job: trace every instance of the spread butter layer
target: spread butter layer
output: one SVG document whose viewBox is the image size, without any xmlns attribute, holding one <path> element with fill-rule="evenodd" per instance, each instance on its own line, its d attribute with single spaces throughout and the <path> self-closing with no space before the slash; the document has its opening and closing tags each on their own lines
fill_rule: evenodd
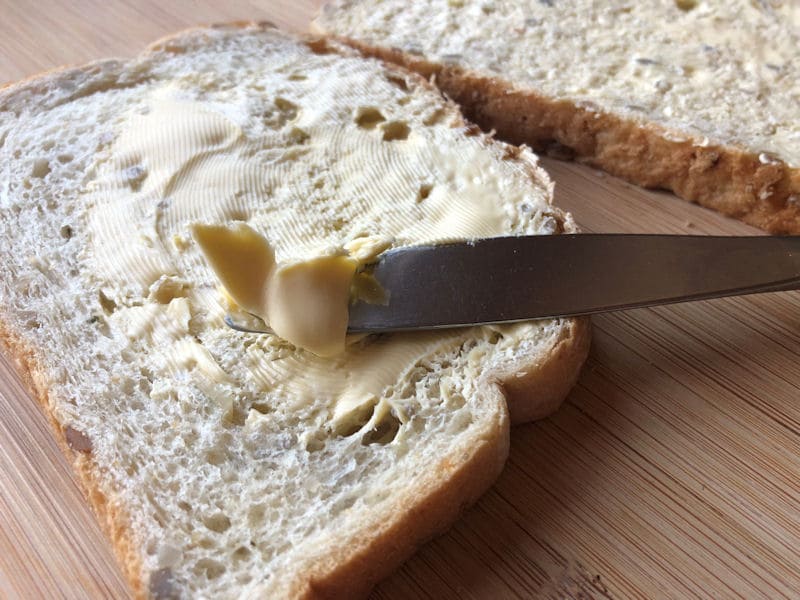
<svg viewBox="0 0 800 600">
<path fill-rule="evenodd" d="M 547 190 L 532 184 L 522 159 L 499 160 L 479 136 L 467 137 L 457 128 L 437 123 L 443 119 L 441 107 L 405 114 L 401 102 L 407 91 L 367 74 L 353 74 L 353 88 L 371 89 L 372 96 L 388 98 L 386 104 L 361 106 L 333 83 L 322 85 L 293 80 L 293 92 L 267 90 L 254 99 L 233 89 L 205 98 L 200 74 L 187 74 L 179 81 L 158 86 L 121 121 L 111 143 L 96 164 L 87 188 L 91 262 L 98 285 L 117 308 L 109 320 L 134 343 L 152 344 L 149 368 L 155 373 L 189 376 L 199 390 L 226 408 L 242 394 L 282 410 L 299 410 L 317 400 L 326 400 L 334 423 L 345 430 L 350 416 L 373 406 L 373 417 L 390 409 L 400 416 L 408 413 L 391 394 L 413 367 L 432 353 L 457 348 L 467 340 L 496 335 L 497 328 L 418 334 L 399 334 L 355 342 L 332 360 L 293 347 L 276 336 L 241 336 L 222 325 L 228 302 L 191 233 L 191 226 L 241 224 L 270 240 L 271 252 L 285 262 L 300 265 L 314 257 L 341 255 L 343 247 L 359 262 L 375 256 L 391 244 L 406 245 L 516 233 L 546 232 L 554 221 L 547 213 Z M 269 314 L 273 327 L 292 328 L 297 294 L 292 290 L 282 299 L 286 323 Z M 308 285 L 308 264 L 282 272 L 286 289 Z M 260 258 L 246 258 L 262 278 L 275 275 L 266 249 Z M 244 289 L 238 300 L 252 308 L 264 308 L 259 286 Z M 523 335 L 524 325 L 502 328 L 504 336 Z"/>
</svg>

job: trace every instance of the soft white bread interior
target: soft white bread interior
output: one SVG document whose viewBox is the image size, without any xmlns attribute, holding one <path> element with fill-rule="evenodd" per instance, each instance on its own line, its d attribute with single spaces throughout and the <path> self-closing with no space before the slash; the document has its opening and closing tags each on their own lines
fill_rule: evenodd
<svg viewBox="0 0 800 600">
<path fill-rule="evenodd" d="M 443 529 L 496 478 L 507 455 L 509 419 L 537 419 L 555 408 L 574 382 L 589 345 L 585 320 L 552 320 L 509 326 L 363 338 L 350 344 L 342 356 L 324 360 L 271 336 L 252 336 L 228 330 L 221 319 L 230 306 L 190 234 L 192 224 L 245 222 L 268 237 L 286 259 L 350 247 L 369 254 L 387 246 L 482 235 L 574 232 L 572 219 L 551 205 L 552 185 L 530 151 L 496 142 L 463 121 L 459 112 L 420 77 L 324 41 L 302 41 L 259 24 L 193 30 L 159 42 L 132 61 L 106 61 L 25 81 L 0 92 L 0 337 L 55 423 L 136 593 L 139 597 L 351 597 L 365 592 L 431 535 Z"/>
<path fill-rule="evenodd" d="M 645 186 L 670 189 L 680 196 L 774 232 L 800 233 L 800 4 L 781 0 L 715 2 L 698 0 L 624 2 L 541 0 L 498 2 L 479 0 L 426 0 L 418 2 L 363 0 L 336 0 L 326 5 L 316 22 L 317 29 L 346 38 L 367 53 L 390 59 L 427 75 L 436 74 L 436 84 L 463 107 L 468 118 L 510 142 L 527 144 L 560 157 L 575 157 Z"/>
</svg>

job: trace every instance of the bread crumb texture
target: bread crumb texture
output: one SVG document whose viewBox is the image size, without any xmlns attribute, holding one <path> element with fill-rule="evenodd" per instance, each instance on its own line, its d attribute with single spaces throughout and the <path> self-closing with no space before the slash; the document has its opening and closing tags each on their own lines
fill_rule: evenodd
<svg viewBox="0 0 800 600">
<path fill-rule="evenodd" d="M 536 149 L 579 158 L 646 186 L 669 188 L 681 196 L 773 231 L 800 231 L 800 95 L 800 4 L 782 0 L 598 2 L 550 0 L 546 1 L 432 0 L 411 3 L 364 0 L 337 0 L 327 5 L 315 24 L 316 28 L 354 40 L 359 45 L 428 73 L 436 72 L 439 85 L 462 105 L 469 117 L 511 141 L 531 143 Z"/>
<path fill-rule="evenodd" d="M 508 414 L 496 380 L 525 364 L 531 373 L 574 333 L 573 321 L 555 320 L 513 326 L 363 338 L 334 361 L 317 358 L 271 336 L 250 336 L 227 329 L 221 320 L 229 307 L 189 231 L 193 223 L 245 222 L 267 235 L 287 258 L 324 247 L 370 244 L 370 236 L 388 235 L 399 245 L 453 236 L 574 231 L 571 219 L 550 205 L 552 186 L 530 152 L 496 143 L 466 127 L 457 111 L 421 78 L 324 42 L 302 43 L 267 27 L 199 29 L 160 42 L 133 62 L 102 62 L 17 84 L 0 94 L 0 235 L 5 239 L 0 264 L 0 308 L 8 342 L 31 351 L 31 373 L 71 448 L 91 470 L 100 495 L 123 524 L 136 557 L 124 557 L 141 596 L 225 598 L 363 593 L 426 537 L 446 526 L 500 471 L 507 449 Z M 469 191 L 497 196 L 491 217 L 470 208 Z"/>
</svg>

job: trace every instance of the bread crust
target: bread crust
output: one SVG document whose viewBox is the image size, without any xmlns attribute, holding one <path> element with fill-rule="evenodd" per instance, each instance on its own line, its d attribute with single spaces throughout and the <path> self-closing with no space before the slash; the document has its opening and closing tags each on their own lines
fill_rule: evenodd
<svg viewBox="0 0 800 600">
<path fill-rule="evenodd" d="M 337 549 L 304 565 L 304 579 L 289 582 L 277 590 L 269 589 L 273 597 L 295 597 L 307 599 L 329 599 L 366 597 L 374 585 L 389 574 L 428 540 L 446 531 L 466 508 L 475 502 L 494 482 L 499 475 L 507 459 L 509 448 L 509 420 L 500 387 L 487 378 L 483 385 L 488 402 L 496 404 L 495 419 L 486 426 L 481 442 L 464 449 L 456 464 L 447 456 L 422 477 L 417 490 L 409 490 L 394 499 L 392 515 L 388 521 L 376 520 L 373 515 L 367 516 L 358 531 L 340 543 Z"/>
<path fill-rule="evenodd" d="M 421 478 L 419 488 L 396 498 L 391 519 L 380 522 L 367 517 L 359 531 L 326 556 L 313 557 L 305 566 L 302 579 L 281 580 L 278 590 L 269 589 L 280 597 L 331 598 L 365 596 L 375 584 L 391 572 L 427 540 L 449 528 L 461 512 L 490 487 L 501 471 L 508 455 L 510 422 L 518 423 L 545 416 L 557 408 L 577 377 L 589 347 L 589 324 L 587 319 L 566 320 L 562 333 L 545 359 L 533 364 L 523 360 L 509 372 L 489 374 L 481 384 L 485 402 L 496 404 L 495 418 L 486 426 L 481 442 L 465 449 L 457 464 L 446 458 Z M 79 452 L 70 448 L 63 429 L 51 411 L 52 402 L 46 384 L 46 369 L 38 354 L 45 350 L 30 347 L 8 325 L 0 313 L 0 349 L 14 359 L 21 377 L 43 409 L 55 431 L 57 441 L 76 472 L 85 494 L 114 550 L 135 598 L 149 598 L 148 580 L 129 516 L 108 490 L 104 491 L 98 466 L 92 459 L 91 452 Z M 57 86 L 62 81 L 104 73 L 112 76 L 118 61 L 105 59 L 79 67 L 59 68 L 0 89 L 0 98 L 23 101 L 26 94 Z M 136 58 L 141 59 L 156 51 L 181 51 L 188 37 L 208 28 L 196 27 L 156 40 Z M 217 28 L 263 30 L 275 27 L 269 22 L 237 22 L 213 26 Z M 317 50 L 327 46 L 327 41 L 319 37 L 307 37 L 304 42 Z M 338 45 L 329 50 L 339 51 Z"/>
<path fill-rule="evenodd" d="M 557 410 L 564 399 L 577 381 L 581 368 L 589 353 L 591 342 L 591 326 L 589 317 L 567 319 L 546 359 L 533 365 L 520 363 L 512 366 L 506 371 L 498 375 L 498 382 L 502 389 L 508 405 L 512 426 L 545 418 Z"/>
<path fill-rule="evenodd" d="M 404 66 L 427 77 L 434 77 L 438 87 L 461 106 L 467 118 L 487 130 L 495 130 L 501 139 L 516 144 L 528 144 L 536 151 L 546 152 L 554 146 L 560 151 L 567 147 L 569 157 L 602 169 L 644 187 L 670 190 L 680 197 L 773 233 L 800 234 L 800 169 L 792 168 L 774 157 L 754 154 L 732 146 L 702 145 L 682 133 L 612 114 L 592 105 L 579 105 L 568 100 L 547 97 L 533 90 L 516 88 L 513 83 L 494 77 L 488 77 L 459 66 L 439 64 L 397 49 L 379 47 L 341 36 L 341 41 L 359 50 L 366 56 L 375 57 Z"/>
<path fill-rule="evenodd" d="M 146 598 L 141 557 L 134 539 L 129 517 L 121 504 L 108 497 L 102 490 L 98 468 L 92 458 L 91 451 L 78 451 L 71 448 L 68 442 L 65 431 L 50 410 L 51 403 L 50 392 L 45 383 L 45 370 L 37 356 L 35 350 L 31 348 L 0 319 L 0 349 L 5 355 L 13 357 L 16 370 L 24 385 L 39 404 L 53 429 L 54 437 L 62 452 L 71 465 L 104 533 L 111 543 L 121 567 L 135 597 Z"/>
</svg>

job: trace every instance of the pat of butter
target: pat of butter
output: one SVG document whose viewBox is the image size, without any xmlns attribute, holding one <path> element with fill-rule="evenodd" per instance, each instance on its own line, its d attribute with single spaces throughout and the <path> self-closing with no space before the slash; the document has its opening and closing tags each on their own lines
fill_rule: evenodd
<svg viewBox="0 0 800 600">
<path fill-rule="evenodd" d="M 260 317 L 282 338 L 319 356 L 326 357 L 342 353 L 345 348 L 350 292 L 358 262 L 346 256 L 320 256 L 309 260 L 282 265 L 276 262 L 274 251 L 266 239 L 243 222 L 231 226 L 219 225 L 195 225 L 192 229 L 194 237 L 214 271 L 230 296 L 243 309 Z"/>
<path fill-rule="evenodd" d="M 347 256 L 324 256 L 277 268 L 268 287 L 267 302 L 264 313 L 267 321 L 277 334 L 296 345 L 323 357 L 344 353 L 348 318 L 348 308 L 351 287 L 358 263 Z"/>
</svg>

